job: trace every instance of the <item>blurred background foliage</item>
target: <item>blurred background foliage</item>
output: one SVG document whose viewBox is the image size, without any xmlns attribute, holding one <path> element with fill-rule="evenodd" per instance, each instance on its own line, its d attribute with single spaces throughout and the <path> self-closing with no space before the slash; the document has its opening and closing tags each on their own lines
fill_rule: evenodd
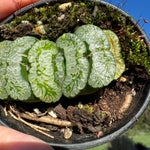
<svg viewBox="0 0 150 150">
<path fill-rule="evenodd" d="M 136 132 L 140 131 L 149 132 L 150 134 L 150 104 L 147 109 L 140 119 L 138 121 L 130 131 L 136 134 Z"/>
</svg>

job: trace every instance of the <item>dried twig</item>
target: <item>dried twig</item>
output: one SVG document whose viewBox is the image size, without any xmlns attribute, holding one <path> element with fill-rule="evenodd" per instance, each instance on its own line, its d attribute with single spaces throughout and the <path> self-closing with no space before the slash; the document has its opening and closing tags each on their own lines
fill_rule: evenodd
<svg viewBox="0 0 150 150">
<path fill-rule="evenodd" d="M 69 121 L 68 121 L 55 118 L 54 118 L 50 116 L 43 116 L 39 117 L 36 115 L 29 112 L 23 113 L 19 112 L 20 117 L 22 117 L 22 118 L 38 122 L 41 122 L 55 125 L 59 126 L 70 127 L 75 125 L 71 122 Z M 13 113 L 17 114 L 18 112 L 16 110 L 12 109 L 12 106 L 10 106 L 10 108 L 13 112 Z"/>
<path fill-rule="evenodd" d="M 14 109 L 12 105 L 9 105 L 9 109 L 8 111 L 12 118 L 13 118 L 23 123 L 37 131 L 51 138 L 53 138 L 55 137 L 43 131 L 50 131 L 49 129 L 33 124 L 26 121 L 24 119 L 30 120 L 38 122 L 46 123 L 55 125 L 59 126 L 70 127 L 75 125 L 72 122 L 68 121 L 55 118 L 52 117 L 47 115 L 46 117 L 46 113 L 44 113 L 40 116 L 36 114 L 28 112 L 19 112 L 18 110 Z M 6 107 L 4 110 L 5 114 L 7 114 Z"/>
<path fill-rule="evenodd" d="M 27 125 L 37 131 L 53 139 L 55 137 L 51 135 L 45 132 L 43 132 L 45 131 L 50 131 L 50 130 L 43 127 L 42 127 L 35 125 L 32 124 L 24 120 L 19 116 L 18 117 L 13 114 L 13 111 L 12 113 L 10 109 L 9 111 L 8 111 L 11 116 L 12 117 L 17 120 Z M 43 131 L 42 130 L 43 130 L 45 130 Z"/>
<path fill-rule="evenodd" d="M 6 105 L 3 109 L 5 115 L 7 118 L 8 113 L 7 115 L 7 108 Z"/>
</svg>

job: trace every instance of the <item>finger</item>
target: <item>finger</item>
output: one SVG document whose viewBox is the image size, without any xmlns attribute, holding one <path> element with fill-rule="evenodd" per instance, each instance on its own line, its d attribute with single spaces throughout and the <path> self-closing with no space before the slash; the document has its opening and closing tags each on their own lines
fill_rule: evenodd
<svg viewBox="0 0 150 150">
<path fill-rule="evenodd" d="M 22 9 L 21 8 L 26 6 L 35 2 L 39 1 L 41 0 L 0 0 L 0 22 L 10 15 L 11 14 L 18 10 L 18 9 Z"/>
<path fill-rule="evenodd" d="M 12 129 L 6 127 L 0 126 L 0 149 L 3 150 L 35 150 L 33 149 L 38 150 L 53 150 L 52 148 L 41 140 L 32 136 L 22 133 Z"/>
</svg>

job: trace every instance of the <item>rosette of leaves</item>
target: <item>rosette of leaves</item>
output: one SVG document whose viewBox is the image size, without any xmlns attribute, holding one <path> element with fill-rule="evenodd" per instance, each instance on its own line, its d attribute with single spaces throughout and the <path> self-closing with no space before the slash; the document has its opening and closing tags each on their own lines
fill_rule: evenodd
<svg viewBox="0 0 150 150">
<path fill-rule="evenodd" d="M 115 76 L 116 67 L 116 63 L 114 57 L 114 56 L 110 50 L 111 45 L 107 37 L 103 31 L 99 27 L 92 25 L 83 25 L 76 30 L 75 33 L 78 37 L 86 43 L 88 50 L 90 58 L 90 71 L 88 81 L 88 85 L 92 87 L 93 88 L 101 88 L 108 85 L 114 78 Z"/>
<path fill-rule="evenodd" d="M 62 91 L 64 95 L 65 96 L 69 98 L 77 96 L 80 92 L 81 90 L 85 88 L 87 81 L 89 70 L 89 63 L 86 57 L 84 56 L 87 52 L 86 46 L 84 42 L 78 38 L 75 34 L 69 33 L 63 34 L 63 35 L 57 39 L 56 43 L 58 48 L 63 52 L 65 61 L 65 77 L 62 86 Z"/>
<path fill-rule="evenodd" d="M 37 39 L 33 37 L 25 36 L 26 37 L 18 38 L 13 42 L 7 41 L 3 43 L 2 41 L 1 46 L 2 50 L 1 51 L 1 66 L 2 64 L 1 70 L 4 70 L 2 71 L 1 72 L 1 82 L 4 89 L 8 96 L 15 100 L 27 100 L 32 96 L 32 92 L 28 81 L 27 71 L 28 67 L 27 58 L 26 59 L 29 50 L 32 46 L 37 40 Z"/>
<path fill-rule="evenodd" d="M 83 95 L 90 94 L 97 91 L 98 89 L 108 85 L 113 79 L 118 79 L 125 69 L 125 65 L 121 55 L 121 49 L 119 44 L 119 40 L 116 34 L 109 30 L 102 30 L 96 26 L 92 25 L 83 25 L 76 30 L 75 34 L 71 33 L 66 33 L 57 39 L 56 43 L 48 40 L 37 40 L 36 38 L 27 36 L 19 38 L 14 41 L 4 41 L 0 43 L 0 99 L 8 99 L 9 95 L 13 100 L 23 100 L 27 102 L 36 102 L 39 100 L 49 103 L 58 101 L 61 98 L 62 94 L 68 98 L 72 98 L 79 95 Z M 33 99 L 33 96 L 38 97 Z"/>
<path fill-rule="evenodd" d="M 58 52 L 58 50 L 55 43 L 51 41 L 47 40 L 43 40 L 36 42 L 32 48 L 30 50 L 28 54 L 28 59 L 30 63 L 31 66 L 30 67 L 28 77 L 29 77 L 29 81 L 31 85 L 32 89 L 34 95 L 42 101 L 49 103 L 58 101 L 61 98 L 62 94 L 61 88 L 57 82 L 55 80 L 54 66 L 53 59 Z"/>
</svg>

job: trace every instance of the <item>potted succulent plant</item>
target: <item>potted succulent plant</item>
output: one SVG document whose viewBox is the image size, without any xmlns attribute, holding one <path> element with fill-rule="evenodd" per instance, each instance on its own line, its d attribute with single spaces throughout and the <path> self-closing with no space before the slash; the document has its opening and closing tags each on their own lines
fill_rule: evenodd
<svg viewBox="0 0 150 150">
<path fill-rule="evenodd" d="M 62 1 L 48 0 L 38 2 L 33 5 L 30 5 L 20 10 L 9 17 L 5 21 L 1 23 L 0 29 L 0 62 L 1 66 L 0 71 L 0 108 L 1 124 L 38 137 L 57 149 L 84 149 L 97 146 L 108 142 L 130 129 L 140 117 L 148 106 L 150 99 L 150 85 L 149 81 L 150 77 L 150 73 L 149 40 L 144 31 L 133 18 L 118 8 L 110 4 L 100 0 L 94 1 L 72 1 Z"/>
</svg>

